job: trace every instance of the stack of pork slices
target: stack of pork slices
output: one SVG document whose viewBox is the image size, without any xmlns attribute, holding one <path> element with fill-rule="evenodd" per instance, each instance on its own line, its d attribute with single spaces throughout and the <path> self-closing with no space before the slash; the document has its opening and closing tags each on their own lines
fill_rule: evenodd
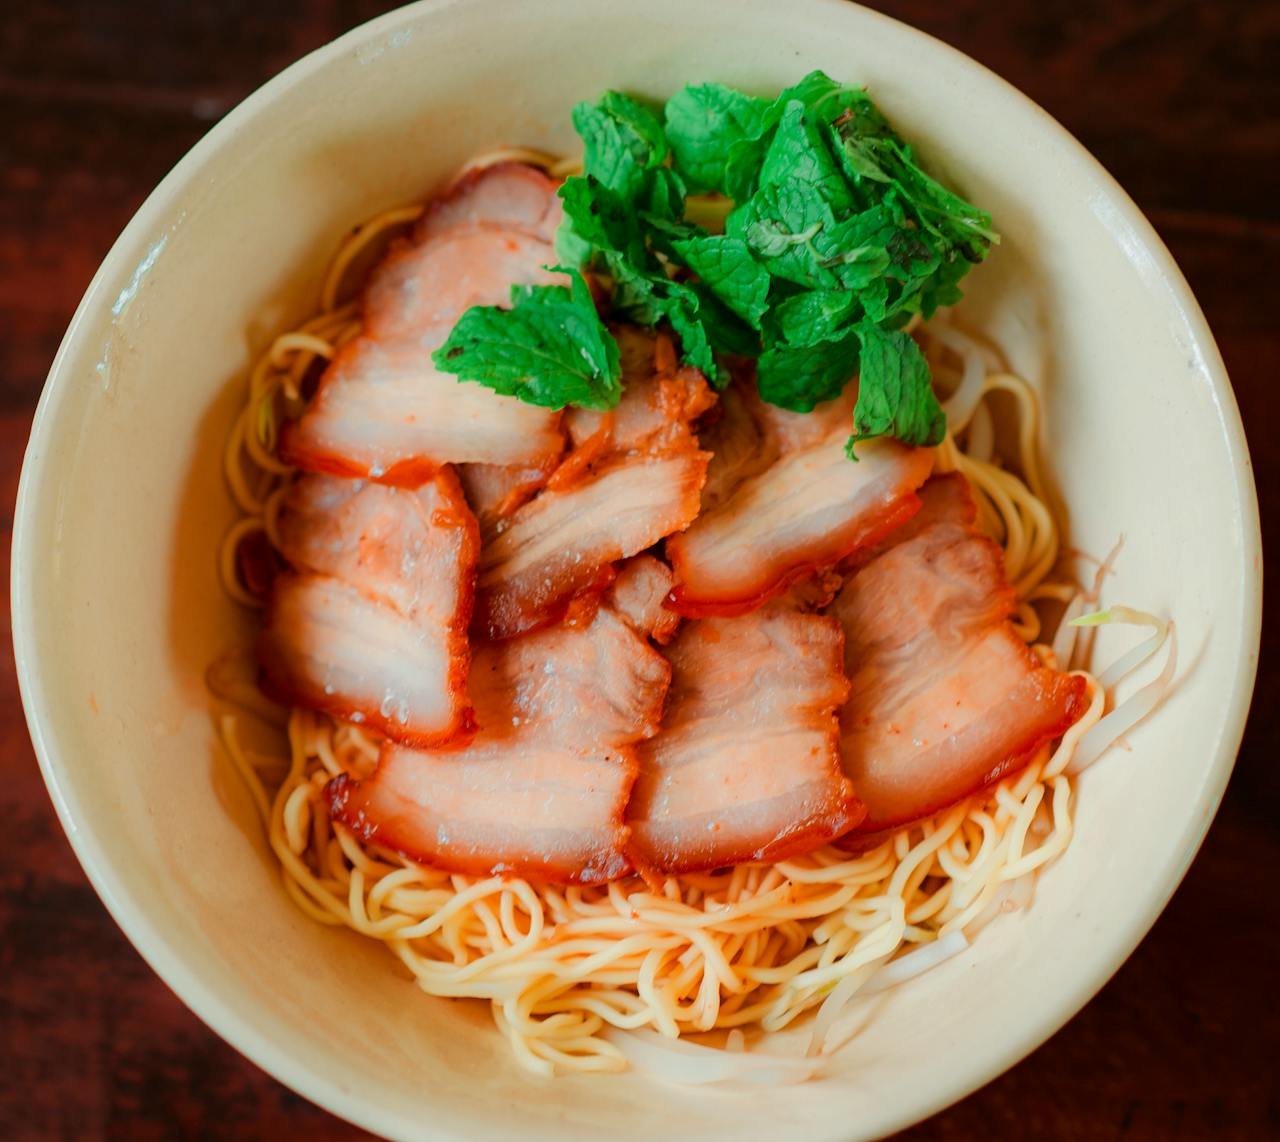
<svg viewBox="0 0 1280 1142">
<path fill-rule="evenodd" d="M 430 357 L 468 306 L 507 304 L 512 284 L 555 283 L 556 184 L 535 168 L 506 163 L 462 179 L 372 273 L 363 297 L 363 334 L 334 357 L 302 417 L 287 427 L 281 451 L 301 472 L 284 499 L 277 534 L 288 569 L 276 576 L 259 648 L 264 690 L 280 700 L 367 726 L 385 739 L 376 771 L 363 780 L 341 775 L 327 789 L 330 813 L 364 840 L 452 872 L 595 885 L 636 870 L 656 884 L 665 875 L 794 856 L 844 837 L 847 844 L 937 811 L 1018 766 L 1083 713 L 1083 682 L 1041 666 L 1008 623 L 1014 603 L 998 547 L 976 531 L 973 498 L 960 476 L 931 476 L 934 453 L 881 439 L 860 445 L 856 464 L 845 455 L 854 392 L 804 415 L 779 411 L 736 382 L 717 396 L 663 334 L 617 326 L 624 385 L 621 403 L 610 413 L 544 410 L 436 370 Z"/>
</svg>

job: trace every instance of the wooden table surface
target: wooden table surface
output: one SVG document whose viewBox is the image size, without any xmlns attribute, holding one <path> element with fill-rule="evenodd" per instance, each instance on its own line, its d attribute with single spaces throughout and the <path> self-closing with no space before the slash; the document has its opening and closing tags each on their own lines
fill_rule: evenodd
<svg viewBox="0 0 1280 1142">
<path fill-rule="evenodd" d="M 1243 412 L 1263 506 L 1265 539 L 1273 556 L 1280 480 L 1280 319 L 1280 63 L 1280 3 L 1052 0 L 903 0 L 874 5 L 949 42 L 1005 76 L 1067 126 L 1121 181 L 1152 219 L 1197 293 L 1221 347 Z M 74 307 L 112 241 L 157 181 L 229 108 L 295 58 L 388 7 L 373 0 L 116 0 L 28 0 L 0 21 L 0 451 L 6 544 L 24 444 L 46 371 Z M 1280 665 L 1272 621 L 1244 747 L 1221 812 L 1186 880 L 1149 936 L 1107 987 L 1059 1034 L 1003 1077 L 903 1137 L 1175 1138 L 1280 1136 L 1280 1005 L 1275 996 L 1280 897 L 1266 876 L 1280 871 Z M 0 723 L 4 777 L 0 784 L 0 1137 L 353 1137 L 358 1133 L 286 1090 L 213 1035 L 151 973 L 108 917 L 76 862 L 45 794 L 20 709 L 11 651 L 0 657 Z"/>
</svg>

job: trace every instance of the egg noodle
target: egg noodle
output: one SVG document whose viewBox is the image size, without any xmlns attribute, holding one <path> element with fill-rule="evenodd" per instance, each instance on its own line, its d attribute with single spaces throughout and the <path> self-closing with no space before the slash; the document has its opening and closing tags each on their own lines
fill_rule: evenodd
<svg viewBox="0 0 1280 1142">
<path fill-rule="evenodd" d="M 1106 690 L 1083 668 L 1090 706 L 1078 723 L 1018 772 L 926 821 L 898 830 L 856 856 L 830 845 L 795 859 L 667 878 L 656 891 L 635 875 L 598 887 L 567 887 L 438 871 L 359 839 L 329 818 L 323 788 L 338 773 L 366 777 L 377 763 L 380 739 L 366 729 L 302 709 L 283 710 L 259 694 L 248 654 L 215 663 L 208 674 L 225 748 L 254 800 L 288 895 L 312 919 L 378 939 L 430 995 L 484 999 L 521 1063 L 539 1073 L 622 1070 L 640 1058 L 628 1045 L 707 1032 L 742 1050 L 742 1033 L 782 1029 L 835 993 L 842 1004 L 901 954 L 942 940 L 957 951 L 995 914 L 1029 905 L 1038 871 L 1064 851 L 1072 838 L 1073 751 L 1104 714 Z M 948 435 L 939 450 L 937 469 L 962 471 L 975 490 L 981 528 L 999 542 L 1019 601 L 1014 626 L 1046 664 L 1077 667 L 1084 645 L 1060 637 L 1056 649 L 1040 641 L 1042 605 L 1078 614 L 1090 600 L 1073 582 L 1050 576 L 1060 564 L 1060 535 L 1040 471 L 1036 396 L 1026 381 L 1005 369 L 998 354 L 940 317 L 919 329 L 948 413 Z M 322 283 L 316 316 L 275 339 L 250 371 L 247 398 L 226 445 L 225 474 L 242 516 L 226 536 L 220 555 L 221 580 L 234 600 L 253 608 L 264 602 L 239 575 L 241 543 L 275 541 L 276 512 L 293 470 L 275 456 L 279 424 L 302 411 L 304 377 L 361 331 L 352 289 L 389 240 L 421 216 L 421 205 L 386 211 L 354 229 L 341 244 Z M 566 174 L 573 165 L 534 151 L 509 150 L 487 154 L 467 169 L 515 159 Z M 1012 441 L 1010 455 L 997 452 L 997 439 Z"/>
</svg>

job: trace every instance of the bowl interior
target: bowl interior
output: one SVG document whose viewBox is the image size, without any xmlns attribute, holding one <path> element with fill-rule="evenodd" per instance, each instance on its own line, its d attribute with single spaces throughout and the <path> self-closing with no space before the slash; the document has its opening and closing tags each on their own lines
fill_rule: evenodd
<svg viewBox="0 0 1280 1142">
<path fill-rule="evenodd" d="M 146 203 L 96 277 L 54 366 L 25 467 L 15 550 L 14 623 L 28 716 L 57 806 L 97 888 L 140 950 L 200 1016 L 278 1077 L 335 1111 L 383 1133 L 477 1138 L 504 1135 L 515 1112 L 527 1137 L 646 1139 L 667 1130 L 706 1138 L 799 1135 L 817 1139 L 880 1133 L 933 1110 L 1007 1067 L 1065 1020 L 1110 974 L 1150 925 L 1185 869 L 1215 809 L 1239 739 L 1258 646 L 1257 514 L 1237 412 L 1199 310 L 1150 229 L 1099 167 L 1034 106 L 966 58 L 903 26 L 847 4 L 724 0 L 524 4 L 520 2 L 418 4 L 360 29 L 279 77 L 218 126 Z M 246 797 L 218 750 L 201 676 L 214 655 L 249 638 L 253 621 L 222 597 L 214 568 L 219 538 L 233 518 L 219 463 L 247 364 L 270 336 L 313 309 L 322 266 L 345 228 L 384 207 L 421 198 L 472 153 L 504 142 L 572 150 L 569 108 L 609 86 L 663 96 L 686 82 L 710 78 L 769 93 L 815 67 L 864 84 L 925 157 L 993 213 L 1004 242 L 970 281 L 963 319 L 991 334 L 1042 393 L 1049 472 L 1068 510 L 1071 545 L 1097 555 L 1126 540 L 1106 597 L 1177 617 L 1184 665 L 1169 704 L 1081 782 L 1073 847 L 1041 880 L 1033 908 L 989 927 L 968 953 L 884 999 L 825 1082 L 761 1093 L 656 1087 L 638 1075 L 539 1081 L 517 1068 L 482 1007 L 421 996 L 382 947 L 310 922 L 287 901 Z M 1113 654 L 1125 637 L 1103 631 L 1098 654 Z"/>
</svg>

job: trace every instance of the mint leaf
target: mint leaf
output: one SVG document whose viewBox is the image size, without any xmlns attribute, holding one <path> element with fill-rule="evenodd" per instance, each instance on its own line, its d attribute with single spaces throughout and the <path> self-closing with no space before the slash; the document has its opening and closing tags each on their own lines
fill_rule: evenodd
<svg viewBox="0 0 1280 1142">
<path fill-rule="evenodd" d="M 768 271 L 753 258 L 745 240 L 726 236 L 705 236 L 674 242 L 673 247 L 683 263 L 697 275 L 706 288 L 728 308 L 757 329 L 767 305 L 771 279 Z"/>
<path fill-rule="evenodd" d="M 605 253 L 603 261 L 612 281 L 612 308 L 616 316 L 643 326 L 653 327 L 663 319 L 668 297 L 667 287 L 671 284 L 660 271 L 645 272 L 624 257 L 613 253 Z"/>
<path fill-rule="evenodd" d="M 574 122 L 584 142 L 584 175 L 566 180 L 560 192 L 565 212 L 556 243 L 561 262 L 589 269 L 611 293 L 614 316 L 648 326 L 669 325 L 681 342 L 681 356 L 719 386 L 728 382 L 721 357 L 756 358 L 759 392 L 782 407 L 805 410 L 840 393 L 861 359 L 862 382 L 850 452 L 858 440 L 888 433 L 910 443 L 934 442 L 946 429 L 923 356 L 902 330 L 913 317 L 959 300 L 962 277 L 997 239 L 988 216 L 929 175 L 865 92 L 815 70 L 770 102 L 718 84 L 692 85 L 672 97 L 660 115 L 645 102 L 613 91 L 574 109 Z M 585 283 L 575 277 L 571 289 L 518 291 L 514 310 L 469 311 L 446 346 L 441 366 L 540 403 L 606 407 L 617 399 L 616 346 L 595 315 Z M 577 357 L 564 345 L 566 331 L 582 327 Z M 688 204 L 689 192 L 725 195 Z"/>
<path fill-rule="evenodd" d="M 939 252 L 932 247 L 917 230 L 906 228 L 897 230 L 890 236 L 885 248 L 889 258 L 889 263 L 885 270 L 885 276 L 906 283 L 922 281 L 937 271 L 941 263 Z"/>
<path fill-rule="evenodd" d="M 574 221 L 566 209 L 561 222 L 556 232 L 554 246 L 557 260 L 561 265 L 575 267 L 585 266 L 591 257 L 594 244 L 577 232 Z"/>
<path fill-rule="evenodd" d="M 694 193 L 714 191 L 734 197 L 749 195 L 751 187 L 743 184 L 753 177 L 760 160 L 754 152 L 764 128 L 768 102 L 718 84 L 687 86 L 667 102 L 664 112 L 665 131 L 676 165 Z"/>
<path fill-rule="evenodd" d="M 926 319 L 930 318 L 939 306 L 952 306 L 960 301 L 963 295 L 958 286 L 959 280 L 965 276 L 972 267 L 971 263 L 959 253 L 954 253 L 944 258 L 942 264 L 921 289 L 919 310 Z"/>
<path fill-rule="evenodd" d="M 889 328 L 900 328 L 910 320 L 911 313 L 889 313 L 889 280 L 882 276 L 870 282 L 858 292 L 858 297 L 865 319 L 871 322 L 884 324 Z"/>
<path fill-rule="evenodd" d="M 859 119 L 864 134 L 877 122 L 887 130 L 887 124 L 864 89 L 842 84 L 816 69 L 790 88 L 783 89 L 771 107 L 771 122 L 777 122 L 787 104 L 797 100 L 820 121 L 831 123 L 843 117 Z"/>
<path fill-rule="evenodd" d="M 854 330 L 837 339 L 807 347 L 775 345 L 765 350 L 757 363 L 757 383 L 760 396 L 768 402 L 796 412 L 810 412 L 816 404 L 838 397 L 858 370 L 859 338 Z"/>
<path fill-rule="evenodd" d="M 757 258 L 775 275 L 811 288 L 836 288 L 840 282 L 825 266 L 825 257 L 819 244 L 825 231 L 835 228 L 835 218 L 827 204 L 813 188 L 786 182 L 763 187 L 746 203 L 731 213 L 726 220 L 726 234 L 743 240 Z"/>
<path fill-rule="evenodd" d="M 761 167 L 758 182 L 760 187 L 789 183 L 801 183 L 812 188 L 836 214 L 856 206 L 842 169 L 813 118 L 801 101 L 793 100 L 786 105 Z"/>
<path fill-rule="evenodd" d="M 621 395 L 619 348 L 600 320 L 589 288 L 580 274 L 569 269 L 570 286 L 513 286 L 511 309 L 476 306 L 466 310 L 432 360 L 441 370 L 533 404 L 558 409 L 570 404 L 594 410 L 615 407 Z"/>
<path fill-rule="evenodd" d="M 760 334 L 738 314 L 727 306 L 700 281 L 685 283 L 698 299 L 698 315 L 705 331 L 710 345 L 716 352 L 754 358 L 760 354 Z M 719 376 L 711 381 L 717 387 L 722 387 Z M 723 375 L 725 370 L 719 369 L 719 373 Z"/>
<path fill-rule="evenodd" d="M 677 283 L 668 283 L 669 287 L 667 301 L 663 311 L 664 316 L 680 340 L 683 361 L 701 371 L 715 388 L 723 388 L 729 378 L 718 367 L 705 325 L 701 317 L 699 300 L 693 291 Z"/>
<path fill-rule="evenodd" d="M 886 435 L 890 435 L 911 446 L 939 445 L 945 434 L 946 418 L 933 392 L 928 364 L 915 341 L 904 332 L 886 332 L 870 324 L 858 328 L 857 335 L 861 344 L 858 399 L 854 412 L 854 434 L 846 444 L 850 459 L 856 459 L 855 448 L 860 441 Z"/>
<path fill-rule="evenodd" d="M 687 191 L 683 178 L 675 171 L 661 166 L 651 172 L 641 191 L 637 196 L 635 204 L 648 224 L 663 226 L 680 226 L 684 217 L 685 203 Z"/>
<path fill-rule="evenodd" d="M 758 350 L 758 341 L 754 332 L 699 283 L 686 283 L 669 279 L 660 271 L 645 273 L 616 255 L 606 258 L 613 281 L 613 310 L 618 317 L 651 327 L 666 320 L 680 339 L 682 361 L 700 370 L 714 388 L 723 388 L 730 380 L 727 371 L 719 367 L 715 354 L 719 351 L 753 356 Z"/>
<path fill-rule="evenodd" d="M 772 324 L 781 340 L 791 347 L 805 348 L 836 339 L 847 332 L 848 324 L 858 316 L 862 307 L 857 293 L 844 290 L 811 290 L 779 301 L 771 311 Z"/>
<path fill-rule="evenodd" d="M 640 101 L 615 91 L 607 91 L 597 104 L 579 103 L 573 110 L 573 123 L 584 144 L 584 173 L 594 177 L 606 187 L 629 198 L 643 188 L 648 171 L 662 166 L 669 152 L 661 123 L 654 111 Z"/>
<path fill-rule="evenodd" d="M 623 253 L 631 260 L 642 260 L 646 255 L 644 234 L 639 221 L 629 204 L 621 195 L 609 188 L 593 175 L 565 179 L 558 193 L 563 203 L 565 219 L 570 225 L 573 234 L 590 250 L 611 250 Z M 577 265 L 586 262 L 585 254 L 577 260 Z"/>
<path fill-rule="evenodd" d="M 749 201 L 728 217 L 727 230 L 731 235 L 743 237 L 754 254 L 774 275 L 811 289 L 863 288 L 882 276 L 890 263 L 887 245 L 896 232 L 888 213 L 877 207 L 839 222 L 816 186 L 798 182 L 763 186 Z"/>
<path fill-rule="evenodd" d="M 846 173 L 855 184 L 865 181 L 878 182 L 894 189 L 905 213 L 920 231 L 959 251 L 971 262 L 981 261 L 998 236 L 993 230 L 991 217 L 942 185 L 918 166 L 910 149 L 885 128 L 867 127 L 859 120 L 851 119 L 835 127 L 840 146 L 837 152 Z"/>
<path fill-rule="evenodd" d="M 844 288 L 860 291 L 875 285 L 885 277 L 893 263 L 893 243 L 901 234 L 887 209 L 881 205 L 844 219 L 823 236 L 820 248 L 828 252 L 826 266 L 833 270 Z"/>
</svg>

